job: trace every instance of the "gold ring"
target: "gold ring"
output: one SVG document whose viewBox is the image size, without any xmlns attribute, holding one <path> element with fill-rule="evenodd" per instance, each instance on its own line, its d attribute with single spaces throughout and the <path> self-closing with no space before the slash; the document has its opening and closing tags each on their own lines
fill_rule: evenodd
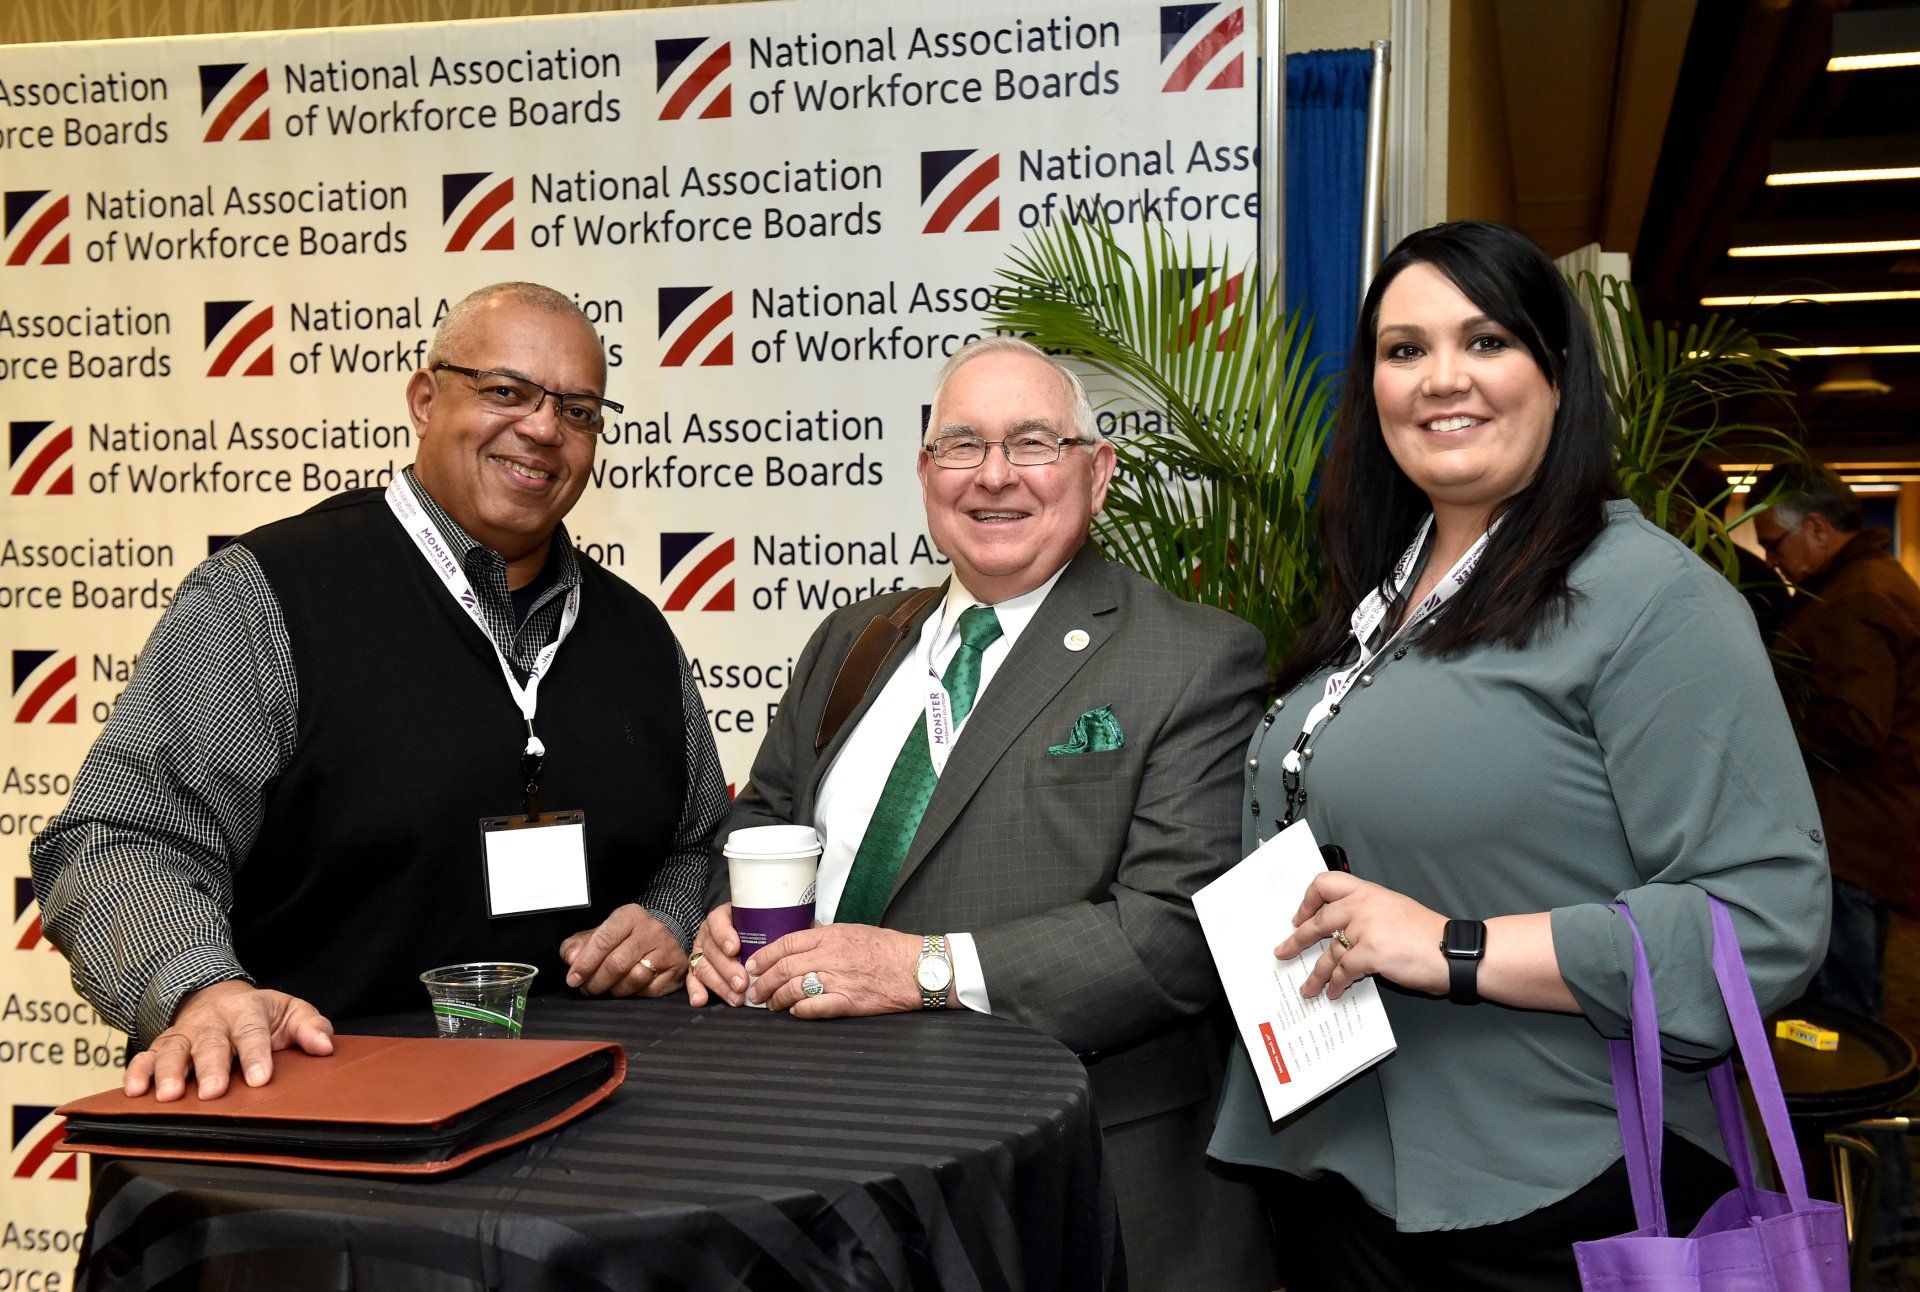
<svg viewBox="0 0 1920 1292">
<path fill-rule="evenodd" d="M 696 951 L 689 957 L 688 968 L 689 972 L 693 971 L 704 961 L 705 957 L 703 952 Z"/>
<path fill-rule="evenodd" d="M 640 965 L 650 973 L 656 973 L 658 972 L 655 966 L 648 957 L 643 956 L 639 961 Z"/>
<path fill-rule="evenodd" d="M 1342 946 L 1344 950 L 1351 951 L 1353 948 L 1353 944 L 1345 930 L 1337 930 L 1332 937 Z"/>
</svg>

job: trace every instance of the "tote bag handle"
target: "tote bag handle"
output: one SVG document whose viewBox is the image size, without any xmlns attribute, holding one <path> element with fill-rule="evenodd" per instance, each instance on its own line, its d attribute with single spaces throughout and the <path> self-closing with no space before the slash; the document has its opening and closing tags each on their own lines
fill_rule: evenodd
<svg viewBox="0 0 1920 1292">
<path fill-rule="evenodd" d="M 1613 907 L 1626 921 L 1634 947 L 1634 974 L 1631 998 L 1631 1038 L 1608 1041 L 1623 1147 L 1638 1225 L 1664 1238 L 1669 1234 L 1660 1177 L 1664 1113 L 1658 1017 L 1650 969 L 1641 935 L 1625 903 Z M 1713 970 L 1785 1192 L 1796 1212 L 1809 1203 L 1804 1172 L 1777 1073 L 1729 913 L 1719 898 L 1708 895 L 1713 931 Z M 1731 1056 L 1709 1069 L 1708 1082 L 1722 1136 L 1750 1217 L 1761 1211 Z"/>
</svg>

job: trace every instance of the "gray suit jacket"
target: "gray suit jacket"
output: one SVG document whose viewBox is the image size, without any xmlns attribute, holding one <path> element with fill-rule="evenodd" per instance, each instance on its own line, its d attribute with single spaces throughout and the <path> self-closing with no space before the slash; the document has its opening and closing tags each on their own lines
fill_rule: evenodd
<svg viewBox="0 0 1920 1292">
<path fill-rule="evenodd" d="M 1238 858 L 1242 755 L 1265 682 L 1263 641 L 1249 625 L 1219 610 L 1180 601 L 1127 569 L 1105 560 L 1090 542 L 1069 564 L 968 718 L 907 856 L 881 923 L 912 932 L 970 932 L 975 938 L 994 1012 L 1056 1036 L 1089 1060 L 1102 1122 L 1108 1125 L 1206 1099 L 1214 1061 L 1195 1052 L 1198 1022 L 1218 997 L 1217 979 L 1190 903 L 1190 894 Z M 810 821 L 824 772 L 881 687 L 878 680 L 828 749 L 816 758 L 813 739 L 840 663 L 863 628 L 909 595 L 898 592 L 830 615 L 806 647 L 727 826 Z M 1075 755 L 1048 755 L 1047 748 L 1068 739 L 1080 714 L 1110 704 L 1125 736 L 1122 749 Z M 882 681 L 912 644 L 935 601 L 881 668 Z M 1090 635 L 1086 649 L 1072 652 L 1062 640 L 1075 627 Z"/>
</svg>

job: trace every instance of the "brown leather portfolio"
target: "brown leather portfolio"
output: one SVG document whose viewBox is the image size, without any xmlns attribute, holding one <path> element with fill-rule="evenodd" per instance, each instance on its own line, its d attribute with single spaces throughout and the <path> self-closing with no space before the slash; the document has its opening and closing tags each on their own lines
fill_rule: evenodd
<svg viewBox="0 0 1920 1292">
<path fill-rule="evenodd" d="M 224 1097 L 202 1102 L 192 1094 L 162 1105 L 151 1094 L 131 1099 L 117 1088 L 74 1101 L 56 1110 L 67 1119 L 62 1149 L 117 1156 L 253 1163 L 319 1171 L 421 1175 L 447 1172 L 556 1128 L 608 1098 L 625 1080 L 626 1056 L 613 1042 L 418 1038 L 339 1035 L 332 1056 L 316 1057 L 292 1050 L 276 1053 L 271 1082 L 252 1089 L 236 1078 Z"/>
</svg>

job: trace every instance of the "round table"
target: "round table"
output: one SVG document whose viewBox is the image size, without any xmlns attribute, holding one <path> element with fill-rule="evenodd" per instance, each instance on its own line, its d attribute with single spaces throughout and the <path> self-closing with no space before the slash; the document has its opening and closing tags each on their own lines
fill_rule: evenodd
<svg viewBox="0 0 1920 1292">
<path fill-rule="evenodd" d="M 683 998 L 625 1002 L 537 996 L 529 1005 L 528 1036 L 618 1040 L 629 1056 L 628 1080 L 607 1104 L 557 1132 L 449 1177 L 428 1180 L 97 1158 L 78 1286 L 98 1292 L 117 1288 L 326 1289 L 753 1289 L 1107 1289 L 1125 1286 L 1118 1231 L 1084 1066 L 1059 1042 L 1006 1021 L 965 1011 L 811 1023 L 747 1008 L 689 1009 Z M 432 1028 L 425 1010 L 418 1015 L 359 1024 L 342 1031 L 416 1035 Z"/>
</svg>

